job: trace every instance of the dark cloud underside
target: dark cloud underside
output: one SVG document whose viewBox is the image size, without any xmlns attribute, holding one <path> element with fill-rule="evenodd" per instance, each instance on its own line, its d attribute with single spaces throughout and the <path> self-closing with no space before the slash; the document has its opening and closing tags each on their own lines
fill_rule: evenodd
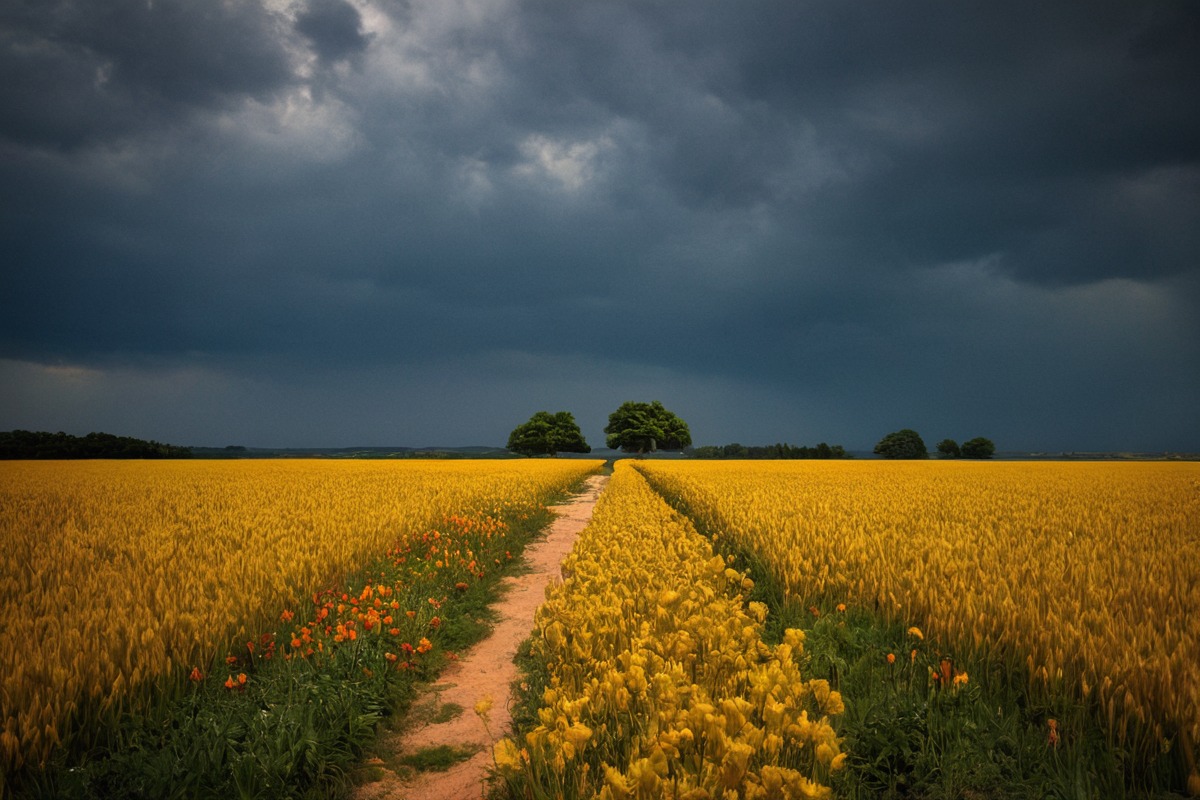
<svg viewBox="0 0 1200 800">
<path fill-rule="evenodd" d="M 202 373 L 221 387 L 174 416 L 210 420 L 272 407 L 272 437 L 304 440 L 306 412 L 352 404 L 329 433 L 368 441 L 414 435 L 368 396 L 411 385 L 403 376 L 465 387 L 454 407 L 500 443 L 524 408 L 619 405 L 630 391 L 691 407 L 700 441 L 811 438 L 868 447 L 890 428 L 941 424 L 949 436 L 994 432 L 1019 447 L 1200 447 L 1194 408 L 1200 386 L 1200 106 L 1200 14 L 1192 3 L 968 5 L 816 2 L 384 3 L 373 0 L 306 0 L 301 3 L 17 0 L 0 8 L 0 281 L 0 359 L 29 386 L 60 393 L 52 406 L 27 393 L 0 399 L 0 427 L 58 425 L 38 408 L 81 421 L 93 407 L 97 428 L 140 387 L 148 420 L 174 381 Z M 91 394 L 66 381 L 64 367 L 94 369 Z M 412 389 L 412 425 L 437 416 Z M 308 398 L 286 409 L 297 380 Z"/>
<path fill-rule="evenodd" d="M 336 61 L 361 53 L 368 43 L 361 30 L 361 18 L 357 8 L 343 0 L 309 0 L 304 11 L 296 18 L 296 29 L 310 40 L 320 57 L 328 61 Z"/>
</svg>

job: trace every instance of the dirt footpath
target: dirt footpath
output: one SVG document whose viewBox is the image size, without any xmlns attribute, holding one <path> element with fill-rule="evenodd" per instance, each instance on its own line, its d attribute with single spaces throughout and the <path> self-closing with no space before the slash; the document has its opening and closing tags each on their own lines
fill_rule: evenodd
<svg viewBox="0 0 1200 800">
<path fill-rule="evenodd" d="M 388 759 L 372 762 L 383 775 L 382 780 L 356 787 L 354 800 L 479 800 L 483 795 L 493 742 L 508 733 L 511 720 L 508 709 L 512 683 L 519 677 L 513 660 L 519 644 L 527 638 L 534 625 L 534 612 L 544 599 L 547 585 L 561 580 L 560 564 L 589 520 L 598 496 L 608 479 L 606 475 L 588 478 L 583 492 L 564 505 L 551 507 L 560 516 L 548 527 L 544 539 L 532 543 L 523 553 L 529 572 L 504 579 L 501 599 L 494 607 L 500 617 L 489 637 L 472 647 L 442 673 L 438 683 L 412 705 L 413 716 L 435 717 L 439 708 L 450 703 L 462 707 L 462 713 L 449 721 L 426 724 L 398 735 L 383 736 L 376 746 L 376 751 L 402 756 L 440 745 L 481 748 L 475 755 L 443 772 L 421 772 L 406 780 L 384 766 Z M 476 703 L 486 698 L 493 700 L 487 730 L 474 710 Z"/>
</svg>

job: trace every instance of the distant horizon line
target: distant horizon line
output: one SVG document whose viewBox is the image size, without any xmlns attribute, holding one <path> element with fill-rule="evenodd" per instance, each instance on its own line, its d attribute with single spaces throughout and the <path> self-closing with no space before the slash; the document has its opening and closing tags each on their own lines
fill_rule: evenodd
<svg viewBox="0 0 1200 800">
<path fill-rule="evenodd" d="M 384 452 L 457 452 L 470 451 L 493 452 L 510 452 L 507 447 L 496 445 L 425 445 L 421 446 L 401 445 L 296 446 L 220 445 L 183 445 L 193 450 L 242 452 L 247 451 L 274 452 L 346 452 L 361 451 Z M 1062 457 L 1085 458 L 1091 457 L 1106 458 L 1169 457 L 1186 458 L 1200 458 L 1200 451 L 1182 450 L 1137 450 L 1125 449 L 1103 450 L 1016 450 L 996 450 L 995 458 L 1045 458 Z M 589 453 L 559 453 L 560 457 L 583 457 L 598 453 L 624 453 L 619 449 L 604 447 L 593 447 Z M 872 449 L 863 448 L 859 449 L 846 448 L 845 453 L 878 458 Z M 933 461 L 938 459 L 934 451 L 929 451 Z M 771 445 L 745 445 L 749 447 L 765 447 Z M 659 453 L 670 453 L 683 451 L 655 451 Z"/>
</svg>

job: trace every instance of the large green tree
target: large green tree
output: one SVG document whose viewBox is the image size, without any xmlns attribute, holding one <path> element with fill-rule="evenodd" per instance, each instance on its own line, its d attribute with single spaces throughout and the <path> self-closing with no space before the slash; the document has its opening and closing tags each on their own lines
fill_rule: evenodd
<svg viewBox="0 0 1200 800">
<path fill-rule="evenodd" d="M 928 458 L 928 454 L 925 444 L 920 436 L 916 431 L 909 428 L 887 434 L 874 448 L 874 453 L 888 459 L 921 459 Z"/>
<path fill-rule="evenodd" d="M 991 458 L 995 451 L 995 444 L 990 440 L 983 437 L 977 437 L 963 443 L 961 447 L 961 454 L 963 458 L 980 459 Z"/>
<path fill-rule="evenodd" d="M 554 456 L 561 452 L 589 453 L 591 450 L 571 412 L 562 411 L 552 414 L 546 411 L 539 411 L 532 416 L 529 421 L 515 428 L 510 435 L 507 446 L 509 450 L 526 456 L 543 455 Z"/>
<path fill-rule="evenodd" d="M 605 431 L 607 447 L 642 454 L 659 450 L 680 450 L 691 445 L 690 431 L 686 423 L 656 400 L 650 403 L 629 401 L 624 403 L 610 415 Z"/>
<path fill-rule="evenodd" d="M 937 452 L 944 458 L 957 458 L 961 457 L 961 451 L 959 445 L 952 439 L 943 439 L 937 446 Z"/>
</svg>

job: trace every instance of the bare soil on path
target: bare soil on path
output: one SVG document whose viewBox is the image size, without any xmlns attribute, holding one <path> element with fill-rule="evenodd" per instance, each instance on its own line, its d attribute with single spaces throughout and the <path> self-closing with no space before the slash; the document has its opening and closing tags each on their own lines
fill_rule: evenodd
<svg viewBox="0 0 1200 800">
<path fill-rule="evenodd" d="M 546 586 L 562 580 L 560 565 L 592 515 L 595 502 L 609 478 L 597 475 L 587 479 L 583 492 L 564 505 L 550 507 L 558 515 L 542 537 L 523 551 L 528 571 L 503 580 L 501 599 L 493 607 L 499 618 L 489 636 L 464 653 L 444 671 L 438 680 L 410 708 L 410 718 L 437 719 L 439 709 L 456 706 L 463 711 L 448 721 L 426 722 L 397 734 L 381 736 L 375 751 L 397 758 L 374 759 L 367 764 L 382 778 L 355 788 L 354 800 L 478 800 L 483 797 L 494 742 L 509 733 L 512 684 L 519 677 L 513 657 L 534 626 L 534 613 L 545 597 Z M 402 757 L 442 745 L 458 748 L 480 748 L 473 756 L 442 772 L 405 773 L 388 767 Z M 486 727 L 474 710 L 477 701 L 492 699 Z"/>
</svg>

